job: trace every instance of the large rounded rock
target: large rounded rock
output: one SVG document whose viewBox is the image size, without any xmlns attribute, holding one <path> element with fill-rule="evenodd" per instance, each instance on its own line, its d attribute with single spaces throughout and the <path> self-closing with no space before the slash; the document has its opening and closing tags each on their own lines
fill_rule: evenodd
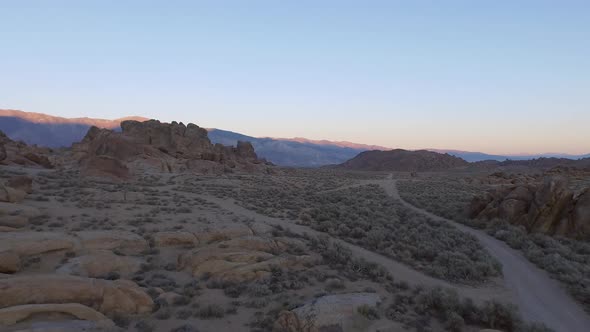
<svg viewBox="0 0 590 332">
<path fill-rule="evenodd" d="M 7 181 L 6 185 L 15 189 L 24 191 L 24 192 L 29 194 L 33 192 L 32 191 L 33 179 L 28 176 L 24 176 L 20 175 L 22 176 L 16 176 L 12 177 Z"/>
<path fill-rule="evenodd" d="M 300 269 L 315 261 L 314 257 L 305 255 L 300 256 L 286 255 L 281 256 L 278 249 L 285 245 L 272 240 L 256 237 L 246 237 L 215 243 L 183 253 L 178 258 L 178 269 L 188 269 L 194 277 L 202 277 L 206 275 L 213 279 L 221 281 L 241 282 L 264 279 L 270 276 L 274 267 L 291 268 Z"/>
<path fill-rule="evenodd" d="M 126 254 L 138 254 L 149 248 L 147 241 L 140 236 L 134 233 L 126 231 L 82 231 L 76 233 L 76 235 L 80 241 L 82 247 L 87 250 L 116 250 Z"/>
<path fill-rule="evenodd" d="M 71 259 L 57 270 L 57 273 L 75 275 L 96 278 L 103 278 L 109 276 L 109 274 L 116 273 L 120 276 L 125 278 L 130 276 L 139 271 L 142 261 L 141 259 L 134 257 L 116 255 L 111 252 L 99 252 L 73 258 Z"/>
<path fill-rule="evenodd" d="M 20 256 L 30 256 L 50 252 L 62 250 L 69 250 L 74 248 L 76 244 L 75 239 L 63 233 L 49 232 L 12 232 L 10 233 L 0 233 L 0 250 L 7 250 L 9 249 Z"/>
<path fill-rule="evenodd" d="M 152 298 L 134 283 L 130 281 L 120 280 L 113 281 L 61 275 L 36 275 L 34 276 L 22 276 L 0 279 L 0 308 L 4 308 L 22 305 L 32 304 L 77 303 L 85 305 L 95 309 L 106 315 L 123 314 L 139 314 L 151 312 L 153 305 Z"/>
<path fill-rule="evenodd" d="M 10 187 L 3 185 L 0 184 L 0 202 L 17 203 L 19 203 L 23 201 L 26 196 L 26 192 Z"/>
<path fill-rule="evenodd" d="M 102 314 L 89 307 L 75 303 L 68 303 L 64 304 L 44 304 L 22 305 L 0 309 L 0 325 L 5 326 L 10 326 L 39 315 L 50 315 L 54 316 L 59 315 L 74 317 L 78 320 L 94 322 L 96 327 L 107 329 L 115 327 L 115 324 L 109 319 Z"/>
<path fill-rule="evenodd" d="M 0 254 L 0 273 L 14 273 L 19 271 L 21 266 L 21 261 L 19 255 L 18 255 L 12 251 L 2 251 Z"/>
<path fill-rule="evenodd" d="M 0 226 L 16 228 L 21 228 L 27 226 L 29 222 L 29 218 L 25 216 L 19 215 L 14 216 L 10 215 L 11 216 L 0 216 Z"/>
<path fill-rule="evenodd" d="M 364 328 L 371 324 L 358 313 L 358 309 L 363 306 L 374 307 L 380 302 L 380 298 L 378 294 L 372 293 L 352 293 L 350 294 L 329 295 L 317 299 L 291 311 L 282 312 L 279 317 L 274 326 L 274 331 L 283 331 L 294 332 L 299 331 L 316 332 L 323 331 L 336 326 L 340 327 L 340 331 L 353 331 L 362 330 L 359 325 L 365 325 Z"/>
<path fill-rule="evenodd" d="M 3 202 L 0 202 L 0 220 L 6 216 L 16 216 L 16 215 L 25 217 L 30 218 L 38 217 L 41 213 L 38 208 L 31 206 L 20 204 L 15 204 Z"/>
</svg>

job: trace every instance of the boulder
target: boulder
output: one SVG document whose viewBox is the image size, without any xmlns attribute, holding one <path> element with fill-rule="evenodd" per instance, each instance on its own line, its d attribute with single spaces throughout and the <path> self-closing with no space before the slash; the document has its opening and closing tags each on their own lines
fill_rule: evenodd
<svg viewBox="0 0 590 332">
<path fill-rule="evenodd" d="M 54 316 L 59 315 L 63 315 L 67 317 L 73 317 L 78 320 L 94 322 L 96 327 L 104 328 L 106 329 L 115 327 L 115 324 L 109 319 L 102 314 L 89 307 L 75 303 L 67 303 L 63 304 L 43 304 L 21 305 L 0 309 L 0 325 L 5 326 L 11 326 L 31 318 L 38 315 L 50 315 Z"/>
<path fill-rule="evenodd" d="M 178 265 L 179 270 L 188 269 L 194 277 L 208 276 L 212 279 L 222 281 L 241 282 L 265 279 L 269 277 L 274 267 L 302 269 L 308 264 L 315 262 L 315 257 L 304 255 L 300 256 L 286 255 L 279 256 L 280 251 L 276 248 L 282 246 L 267 239 L 255 237 L 248 237 L 243 239 L 239 238 L 212 244 L 183 253 L 179 256 Z"/>
<path fill-rule="evenodd" d="M 374 307 L 380 302 L 380 298 L 378 294 L 374 293 L 351 293 L 349 294 L 328 295 L 314 300 L 306 304 L 291 311 L 285 311 L 280 314 L 278 319 L 274 325 L 274 331 L 283 331 L 294 332 L 298 331 L 315 332 L 323 331 L 336 326 L 340 327 L 340 331 L 356 331 L 363 330 L 371 324 L 367 319 L 363 317 L 358 313 L 358 309 L 363 306 Z"/>
<path fill-rule="evenodd" d="M 578 197 L 574 208 L 572 214 L 573 224 L 576 225 L 578 233 L 581 237 L 586 238 L 590 235 L 590 188 L 586 188 Z"/>
<path fill-rule="evenodd" d="M 6 159 L 7 157 L 7 152 L 5 147 L 4 144 L 0 143 L 0 162 Z"/>
<path fill-rule="evenodd" d="M 138 254 L 149 248 L 147 241 L 140 236 L 134 233 L 126 231 L 112 231 L 108 230 L 106 231 L 82 231 L 75 233 L 82 247 L 87 250 L 116 250 L 122 253 L 131 255 Z"/>
<path fill-rule="evenodd" d="M 29 222 L 29 218 L 25 216 L 21 215 L 14 215 L 4 216 L 0 215 L 0 226 L 10 227 L 15 228 L 22 228 L 28 225 Z"/>
<path fill-rule="evenodd" d="M 0 200 L 0 220 L 6 216 L 23 216 L 29 218 L 33 218 L 42 214 L 37 208 L 30 206 L 21 204 L 17 204 L 2 202 Z"/>
<path fill-rule="evenodd" d="M 23 191 L 28 194 L 32 193 L 32 190 L 33 180 L 31 177 L 27 176 L 13 176 L 7 181 L 6 185 L 15 189 Z"/>
<path fill-rule="evenodd" d="M 29 160 L 36 164 L 45 168 L 50 169 L 54 167 L 48 158 L 48 157 L 31 152 L 29 152 L 24 154 L 24 157 Z"/>
<path fill-rule="evenodd" d="M 92 308 L 106 315 L 124 314 L 140 314 L 152 312 L 153 302 L 147 293 L 131 281 L 121 280 L 112 281 L 64 275 L 35 275 L 33 276 L 22 276 L 0 279 L 0 308 L 4 308 L 30 304 L 78 303 Z"/>
<path fill-rule="evenodd" d="M 106 251 L 104 252 L 98 252 L 70 259 L 56 271 L 57 273 L 96 278 L 104 278 L 108 276 L 112 273 L 116 273 L 123 278 L 127 278 L 131 276 L 136 272 L 140 270 L 140 266 L 143 261 L 139 258 L 126 256 L 119 256 Z"/>
<path fill-rule="evenodd" d="M 24 199 L 26 196 L 26 192 L 4 185 L 0 184 L 0 202 L 17 203 L 21 203 Z"/>
<path fill-rule="evenodd" d="M 20 256 L 29 256 L 62 250 L 70 250 L 74 248 L 76 244 L 75 239 L 63 233 L 51 232 L 13 232 L 11 233 L 0 233 L 0 251 L 9 249 Z"/>
<path fill-rule="evenodd" d="M 21 266 L 21 261 L 19 255 L 12 251 L 8 250 L 9 251 L 0 251 L 0 273 L 14 273 L 19 271 Z"/>
</svg>

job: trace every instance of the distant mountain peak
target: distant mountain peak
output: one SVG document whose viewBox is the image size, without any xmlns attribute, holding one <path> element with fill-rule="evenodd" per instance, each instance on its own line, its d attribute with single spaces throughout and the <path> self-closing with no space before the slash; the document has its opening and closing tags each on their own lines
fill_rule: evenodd
<svg viewBox="0 0 590 332">
<path fill-rule="evenodd" d="M 92 126 L 96 126 L 100 128 L 104 128 L 111 129 L 119 126 L 121 122 L 127 120 L 146 121 L 150 119 L 139 116 L 130 116 L 112 120 L 106 119 L 101 119 L 85 117 L 73 118 L 67 118 L 49 115 L 47 114 L 8 109 L 0 109 L 0 117 L 13 117 L 39 124 L 43 123 L 46 124 L 80 124 Z"/>
</svg>

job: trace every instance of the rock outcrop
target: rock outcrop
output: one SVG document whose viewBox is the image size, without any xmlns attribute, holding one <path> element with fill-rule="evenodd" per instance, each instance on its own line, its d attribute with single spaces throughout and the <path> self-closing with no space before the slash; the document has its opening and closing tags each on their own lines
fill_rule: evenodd
<svg viewBox="0 0 590 332">
<path fill-rule="evenodd" d="M 106 278 L 113 274 L 125 278 L 130 278 L 135 272 L 139 271 L 143 260 L 139 258 L 130 256 L 120 256 L 108 251 L 98 252 L 69 259 L 67 263 L 58 268 L 56 272 L 60 274 L 65 274 L 96 278 Z"/>
<path fill-rule="evenodd" d="M 314 262 L 315 258 L 305 255 L 300 256 L 288 255 L 279 255 L 280 252 L 284 252 L 288 244 L 284 242 L 271 240 L 255 236 L 238 238 L 210 244 L 187 252 L 181 255 L 178 260 L 178 268 L 188 270 L 197 278 L 207 276 L 215 280 L 225 282 L 242 282 L 265 279 L 271 276 L 273 267 L 302 269 L 307 264 Z"/>
<path fill-rule="evenodd" d="M 6 185 L 15 189 L 24 191 L 25 193 L 30 194 L 32 193 L 33 185 L 33 180 L 31 177 L 27 176 L 20 175 L 18 176 L 14 176 L 8 179 Z"/>
<path fill-rule="evenodd" d="M 469 213 L 471 218 L 487 220 L 497 218 L 509 221 L 511 223 L 525 226 L 530 232 L 540 232 L 553 235 L 560 235 L 578 238 L 586 238 L 590 236 L 590 189 L 586 189 L 577 195 L 568 187 L 567 179 L 559 176 L 549 176 L 541 183 L 534 182 L 528 184 L 524 183 L 502 186 L 472 200 Z"/>
<path fill-rule="evenodd" d="M 278 319 L 274 325 L 274 331 L 287 331 L 291 332 L 302 331 L 311 332 L 330 331 L 335 327 L 334 331 L 353 331 L 365 330 L 360 325 L 367 327 L 371 324 L 363 317 L 358 312 L 359 308 L 364 307 L 375 307 L 380 301 L 379 295 L 375 293 L 353 293 L 351 294 L 328 295 L 315 300 L 291 311 L 285 311 L 280 314 Z"/>
<path fill-rule="evenodd" d="M 47 155 L 50 154 L 51 150 L 47 148 L 42 148 L 35 146 L 30 146 L 22 142 L 15 142 L 8 137 L 0 130 L 0 164 L 9 165 L 19 165 L 32 167 L 53 168 L 53 165 Z"/>
<path fill-rule="evenodd" d="M 126 231 L 80 231 L 75 234 L 79 240 L 82 247 L 87 250 L 116 250 L 124 254 L 131 255 L 138 254 L 149 248 L 147 241 L 142 237 L 134 233 Z"/>
<path fill-rule="evenodd" d="M 162 172 L 183 171 L 189 171 L 202 173 L 230 171 L 232 169 L 251 170 L 264 165 L 264 160 L 259 160 L 251 144 L 247 142 L 238 142 L 237 147 L 225 146 L 219 144 L 213 145 L 207 136 L 207 131 L 194 124 L 185 125 L 181 123 L 173 122 L 169 124 L 153 120 L 142 122 L 129 120 L 121 123 L 122 132 L 117 132 L 110 130 L 91 127 L 82 141 L 73 145 L 74 154 L 79 161 L 83 173 L 90 176 L 109 176 L 113 178 L 127 178 L 134 170 L 149 169 Z"/>
<path fill-rule="evenodd" d="M 79 321 L 84 321 L 93 322 L 95 327 L 103 329 L 111 329 L 115 327 L 115 324 L 109 319 L 102 314 L 89 307 L 75 303 L 68 303 L 64 304 L 42 304 L 22 305 L 0 309 L 0 325 L 5 327 L 15 325 L 35 316 L 45 315 L 73 317 Z"/>
<path fill-rule="evenodd" d="M 78 303 L 92 308 L 106 315 L 124 314 L 140 314 L 152 312 L 153 302 L 147 293 L 131 281 L 121 280 L 112 281 L 61 275 L 36 275 L 34 276 L 23 276 L 0 279 L 0 309 L 17 306 L 35 304 Z"/>
</svg>

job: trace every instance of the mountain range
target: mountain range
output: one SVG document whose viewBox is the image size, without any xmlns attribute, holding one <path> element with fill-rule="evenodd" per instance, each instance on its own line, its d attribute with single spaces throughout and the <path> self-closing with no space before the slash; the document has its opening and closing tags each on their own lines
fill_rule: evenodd
<svg viewBox="0 0 590 332">
<path fill-rule="evenodd" d="M 361 144 L 343 141 L 313 140 L 302 138 L 287 138 L 255 137 L 220 129 L 208 129 L 208 136 L 212 143 L 235 146 L 238 141 L 248 141 L 252 143 L 258 156 L 281 166 L 303 167 L 317 167 L 327 165 L 343 163 L 353 158 L 362 152 L 376 150 L 392 150 L 383 146 Z M 15 110 L 0 110 L 0 130 L 13 140 L 21 140 L 28 144 L 34 144 L 53 148 L 68 147 L 79 141 L 84 137 L 91 126 L 119 131 L 121 121 L 128 120 L 145 121 L 149 119 L 138 116 L 133 116 L 112 120 L 88 118 L 63 118 L 40 113 L 26 112 Z M 502 161 L 509 160 L 529 160 L 542 157 L 549 157 L 573 159 L 589 158 L 590 154 L 584 155 L 572 155 L 555 153 L 551 154 L 527 155 L 498 155 L 456 150 L 432 149 L 425 150 L 446 154 L 464 159 L 469 162 L 488 160 Z"/>
</svg>

